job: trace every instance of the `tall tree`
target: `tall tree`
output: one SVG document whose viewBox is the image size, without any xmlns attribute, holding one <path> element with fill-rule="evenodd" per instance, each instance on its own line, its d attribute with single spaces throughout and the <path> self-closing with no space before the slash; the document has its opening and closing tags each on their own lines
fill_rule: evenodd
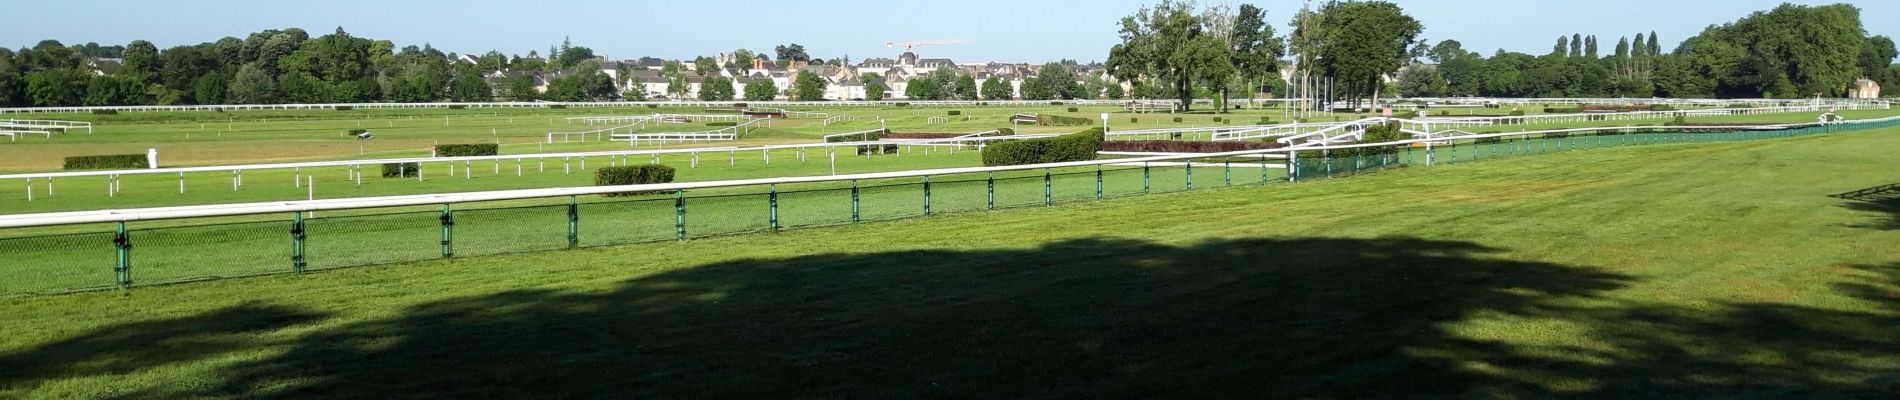
<svg viewBox="0 0 1900 400">
<path fill-rule="evenodd" d="M 734 88 L 732 82 L 729 78 L 721 77 L 711 77 L 703 80 L 701 86 L 698 97 L 702 101 L 728 101 L 734 99 Z"/>
<path fill-rule="evenodd" d="M 775 47 L 776 58 L 782 61 L 809 61 L 811 57 L 807 54 L 804 46 L 794 43 L 783 45 L 779 45 Z"/>
<path fill-rule="evenodd" d="M 779 91 L 775 84 L 769 79 L 754 79 L 744 84 L 744 98 L 749 101 L 770 101 L 775 99 Z"/>
<path fill-rule="evenodd" d="M 1010 84 L 1002 80 L 995 76 L 991 76 L 983 81 L 981 89 L 981 97 L 986 100 L 1009 100 L 1013 99 L 1013 90 Z"/>
<path fill-rule="evenodd" d="M 134 74 L 142 78 L 155 77 L 160 67 L 158 50 L 151 42 L 143 40 L 134 40 L 128 44 L 122 54 L 124 73 Z"/>
<path fill-rule="evenodd" d="M 968 74 L 959 74 L 955 86 L 955 95 L 958 100 L 977 100 L 979 97 L 979 90 L 973 76 Z"/>
<path fill-rule="evenodd" d="M 796 75 L 796 79 L 793 84 L 794 88 L 794 99 L 800 101 L 811 101 L 822 100 L 824 95 L 827 83 L 823 78 L 812 72 L 808 71 L 801 71 Z"/>
<path fill-rule="evenodd" d="M 1188 52 L 1192 51 L 1187 45 L 1202 34 L 1203 24 L 1192 12 L 1193 3 L 1163 0 L 1151 8 L 1145 7 L 1119 21 L 1121 42 L 1111 48 L 1106 66 L 1111 75 L 1123 80 L 1154 79 L 1166 83 L 1181 110 L 1190 110 L 1194 94 L 1196 71 L 1192 68 L 1203 63 L 1196 62 Z M 1030 99 L 1042 95 L 1040 77 L 1033 89 L 1030 81 L 1024 81 L 1023 98 Z"/>
<path fill-rule="evenodd" d="M 1231 59 L 1239 77 L 1249 83 L 1248 98 L 1252 99 L 1264 83 L 1279 81 L 1280 69 L 1280 59 L 1286 55 L 1285 41 L 1276 36 L 1274 29 L 1265 19 L 1265 10 L 1250 4 L 1241 4 L 1239 8 L 1235 23 L 1230 37 Z M 1115 83 L 1112 90 L 1120 90 L 1119 84 Z M 1224 90 L 1221 96 L 1227 96 Z"/>
<path fill-rule="evenodd" d="M 1320 10 L 1324 26 L 1315 58 L 1316 69 L 1324 75 L 1335 79 L 1335 94 L 1342 98 L 1357 100 L 1371 98 L 1371 107 L 1377 107 L 1377 100 L 1383 87 L 1382 78 L 1398 71 L 1417 55 L 1414 46 L 1420 44 L 1416 36 L 1422 31 L 1422 25 L 1395 4 L 1382 1 L 1348 2 L 1333 1 L 1325 4 Z"/>
<path fill-rule="evenodd" d="M 265 104 L 272 103 L 276 97 L 276 83 L 268 73 L 256 63 L 251 63 L 240 67 L 230 83 L 230 87 L 226 92 L 229 103 L 237 104 Z"/>
</svg>

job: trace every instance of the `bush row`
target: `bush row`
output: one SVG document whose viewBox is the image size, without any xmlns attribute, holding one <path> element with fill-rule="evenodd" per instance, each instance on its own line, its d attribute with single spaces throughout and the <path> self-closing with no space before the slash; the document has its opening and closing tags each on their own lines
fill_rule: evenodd
<svg viewBox="0 0 1900 400">
<path fill-rule="evenodd" d="M 388 178 L 414 177 L 420 175 L 420 168 L 419 163 L 411 162 L 409 163 L 386 163 L 381 165 L 381 177 Z"/>
<path fill-rule="evenodd" d="M 1055 115 L 1042 115 L 1037 117 L 1037 125 L 1050 126 L 1083 126 L 1092 125 L 1094 121 L 1087 118 L 1072 117 Z"/>
<path fill-rule="evenodd" d="M 595 186 L 610 186 L 644 184 L 669 183 L 673 181 L 675 174 L 675 169 L 669 166 L 654 164 L 641 165 L 603 167 L 595 171 Z M 618 192 L 614 193 L 603 194 L 603 197 L 609 197 L 628 196 L 650 193 L 652 192 Z"/>
<path fill-rule="evenodd" d="M 1101 143 L 1103 151 L 1150 152 L 1191 153 L 1209 153 L 1279 148 L 1287 145 L 1276 142 L 1243 142 L 1239 141 L 1199 142 L 1168 140 L 1143 140 L 1139 141 L 1110 141 Z"/>
<path fill-rule="evenodd" d="M 713 127 L 729 127 L 736 126 L 737 122 L 726 121 L 724 122 L 710 122 L 706 123 L 706 126 Z"/>
<path fill-rule="evenodd" d="M 1102 147 L 1104 132 L 1099 128 L 1092 128 L 1077 133 L 1051 138 L 999 142 L 988 144 L 982 152 L 983 163 L 988 166 L 1015 165 L 1076 161 L 1093 160 Z"/>
<path fill-rule="evenodd" d="M 956 116 L 961 115 L 961 111 L 959 110 L 948 110 L 946 115 L 952 116 Z"/>
<path fill-rule="evenodd" d="M 901 149 L 898 144 L 883 144 L 879 145 L 861 145 L 857 146 L 857 155 L 878 154 L 895 154 L 901 151 Z"/>
<path fill-rule="evenodd" d="M 837 142 L 844 142 L 867 141 L 878 140 L 886 135 L 890 134 L 890 130 L 886 129 L 868 134 L 868 137 L 863 136 L 847 137 L 833 137 L 825 138 L 826 143 Z"/>
<path fill-rule="evenodd" d="M 63 170 L 117 169 L 126 169 L 149 168 L 148 161 L 145 154 L 117 154 L 113 155 L 65 156 Z"/>
<path fill-rule="evenodd" d="M 491 156 L 498 155 L 499 145 L 491 143 L 485 143 L 481 144 L 446 144 L 438 145 L 436 154 L 439 157 Z"/>
</svg>

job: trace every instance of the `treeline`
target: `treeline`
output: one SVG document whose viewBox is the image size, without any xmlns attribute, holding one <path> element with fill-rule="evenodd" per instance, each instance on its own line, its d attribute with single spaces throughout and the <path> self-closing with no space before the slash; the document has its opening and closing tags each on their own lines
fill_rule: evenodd
<svg viewBox="0 0 1900 400">
<path fill-rule="evenodd" d="M 1499 51 L 1489 58 L 1463 49 L 1457 40 L 1441 41 L 1423 52 L 1433 65 L 1410 65 L 1401 72 L 1395 90 L 1407 97 L 1472 96 L 1501 97 L 1555 97 L 1794 98 L 1816 96 L 1843 97 L 1857 78 L 1868 78 L 1887 88 L 1900 83 L 1900 69 L 1891 64 L 1896 54 L 1894 41 L 1884 36 L 1866 36 L 1856 7 L 1844 4 L 1809 6 L 1785 4 L 1768 11 L 1757 12 L 1728 24 L 1710 27 L 1665 54 L 1654 32 L 1619 38 L 1612 53 L 1600 55 L 1596 36 L 1573 35 L 1559 38 L 1551 52 L 1543 55 Z"/>
<path fill-rule="evenodd" d="M 51 39 L 17 51 L 0 48 L 0 106 L 108 106 L 168 104 L 259 104 L 278 103 L 480 101 L 494 100 L 496 91 L 509 100 L 596 100 L 616 96 L 613 79 L 600 72 L 600 62 L 589 49 L 564 43 L 560 48 L 550 47 L 547 59 L 532 51 L 528 57 L 510 57 L 494 51 L 475 58 L 475 63 L 456 63 L 457 56 L 424 45 L 395 48 L 392 41 L 353 37 L 339 27 L 334 33 L 314 38 L 300 28 L 254 32 L 244 38 L 226 37 L 214 42 L 160 49 L 141 39 L 122 46 L 67 46 Z M 539 92 L 531 72 L 573 71 L 548 81 L 546 93 Z M 502 70 L 526 72 L 503 77 L 492 87 L 482 74 Z"/>
</svg>

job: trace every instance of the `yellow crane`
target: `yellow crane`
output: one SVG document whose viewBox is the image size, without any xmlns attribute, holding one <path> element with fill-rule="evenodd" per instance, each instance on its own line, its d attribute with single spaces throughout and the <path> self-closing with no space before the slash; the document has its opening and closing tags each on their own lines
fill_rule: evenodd
<svg viewBox="0 0 1900 400">
<path fill-rule="evenodd" d="M 921 40 L 899 41 L 888 41 L 883 44 L 888 48 L 903 47 L 907 53 L 913 48 L 919 46 L 945 45 L 966 44 L 970 41 L 959 39 L 953 40 Z"/>
</svg>

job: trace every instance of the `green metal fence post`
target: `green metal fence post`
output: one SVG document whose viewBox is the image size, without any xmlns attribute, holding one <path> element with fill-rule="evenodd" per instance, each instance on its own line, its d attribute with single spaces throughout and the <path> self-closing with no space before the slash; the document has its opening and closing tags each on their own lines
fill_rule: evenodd
<svg viewBox="0 0 1900 400">
<path fill-rule="evenodd" d="M 441 237 L 442 255 L 445 259 L 453 257 L 452 238 L 452 228 L 454 224 L 453 220 L 452 211 L 449 204 L 444 204 L 442 210 L 440 217 L 441 225 Z"/>
<path fill-rule="evenodd" d="M 1261 154 L 1260 170 L 1261 172 L 1261 183 L 1265 184 L 1269 182 L 1268 169 L 1268 164 L 1267 157 L 1263 154 Z"/>
<path fill-rule="evenodd" d="M 988 172 L 986 178 L 986 209 L 993 210 L 995 209 L 995 204 L 994 181 L 993 172 Z"/>
<path fill-rule="evenodd" d="M 1044 182 L 1045 206 L 1049 206 L 1052 205 L 1052 186 L 1050 170 L 1045 167 Z"/>
<path fill-rule="evenodd" d="M 578 247 L 578 209 L 576 196 L 570 196 L 567 208 L 567 238 L 568 248 L 574 248 Z"/>
<path fill-rule="evenodd" d="M 931 187 L 929 177 L 927 175 L 923 177 L 923 215 L 927 216 L 931 214 Z"/>
<path fill-rule="evenodd" d="M 850 196 L 851 204 L 851 221 L 855 223 L 860 221 L 860 202 L 858 181 L 854 179 L 851 182 Z"/>
<path fill-rule="evenodd" d="M 685 206 L 683 194 L 683 190 L 676 190 L 675 204 L 675 226 L 676 240 L 680 241 L 684 241 L 686 237 L 685 214 Z"/>
<path fill-rule="evenodd" d="M 1095 196 L 1098 200 L 1104 197 L 1103 186 L 1103 173 L 1101 165 L 1097 165 L 1097 169 L 1095 172 Z"/>
<path fill-rule="evenodd" d="M 1225 186 L 1232 186 L 1231 165 L 1231 161 L 1223 161 L 1223 165 L 1224 183 Z"/>
<path fill-rule="evenodd" d="M 300 212 L 294 212 L 293 222 L 290 233 L 293 240 L 292 253 L 293 271 L 300 274 L 304 272 L 306 265 L 304 253 L 305 238 L 306 240 L 304 215 Z"/>
<path fill-rule="evenodd" d="M 1184 161 L 1186 182 L 1185 183 L 1185 190 L 1192 190 L 1193 185 L 1191 160 L 1186 160 L 1188 161 Z"/>
<path fill-rule="evenodd" d="M 126 231 L 126 223 L 122 221 L 117 223 L 117 232 L 113 242 L 115 246 L 117 257 L 117 263 L 114 269 L 117 279 L 118 287 L 125 288 L 131 286 L 131 267 L 129 255 L 129 250 L 131 246 L 130 239 Z"/>
<path fill-rule="evenodd" d="M 776 184 L 771 184 L 769 187 L 768 201 L 769 209 L 769 226 L 772 231 L 778 231 L 780 228 L 778 216 L 778 194 L 776 190 Z"/>
</svg>

